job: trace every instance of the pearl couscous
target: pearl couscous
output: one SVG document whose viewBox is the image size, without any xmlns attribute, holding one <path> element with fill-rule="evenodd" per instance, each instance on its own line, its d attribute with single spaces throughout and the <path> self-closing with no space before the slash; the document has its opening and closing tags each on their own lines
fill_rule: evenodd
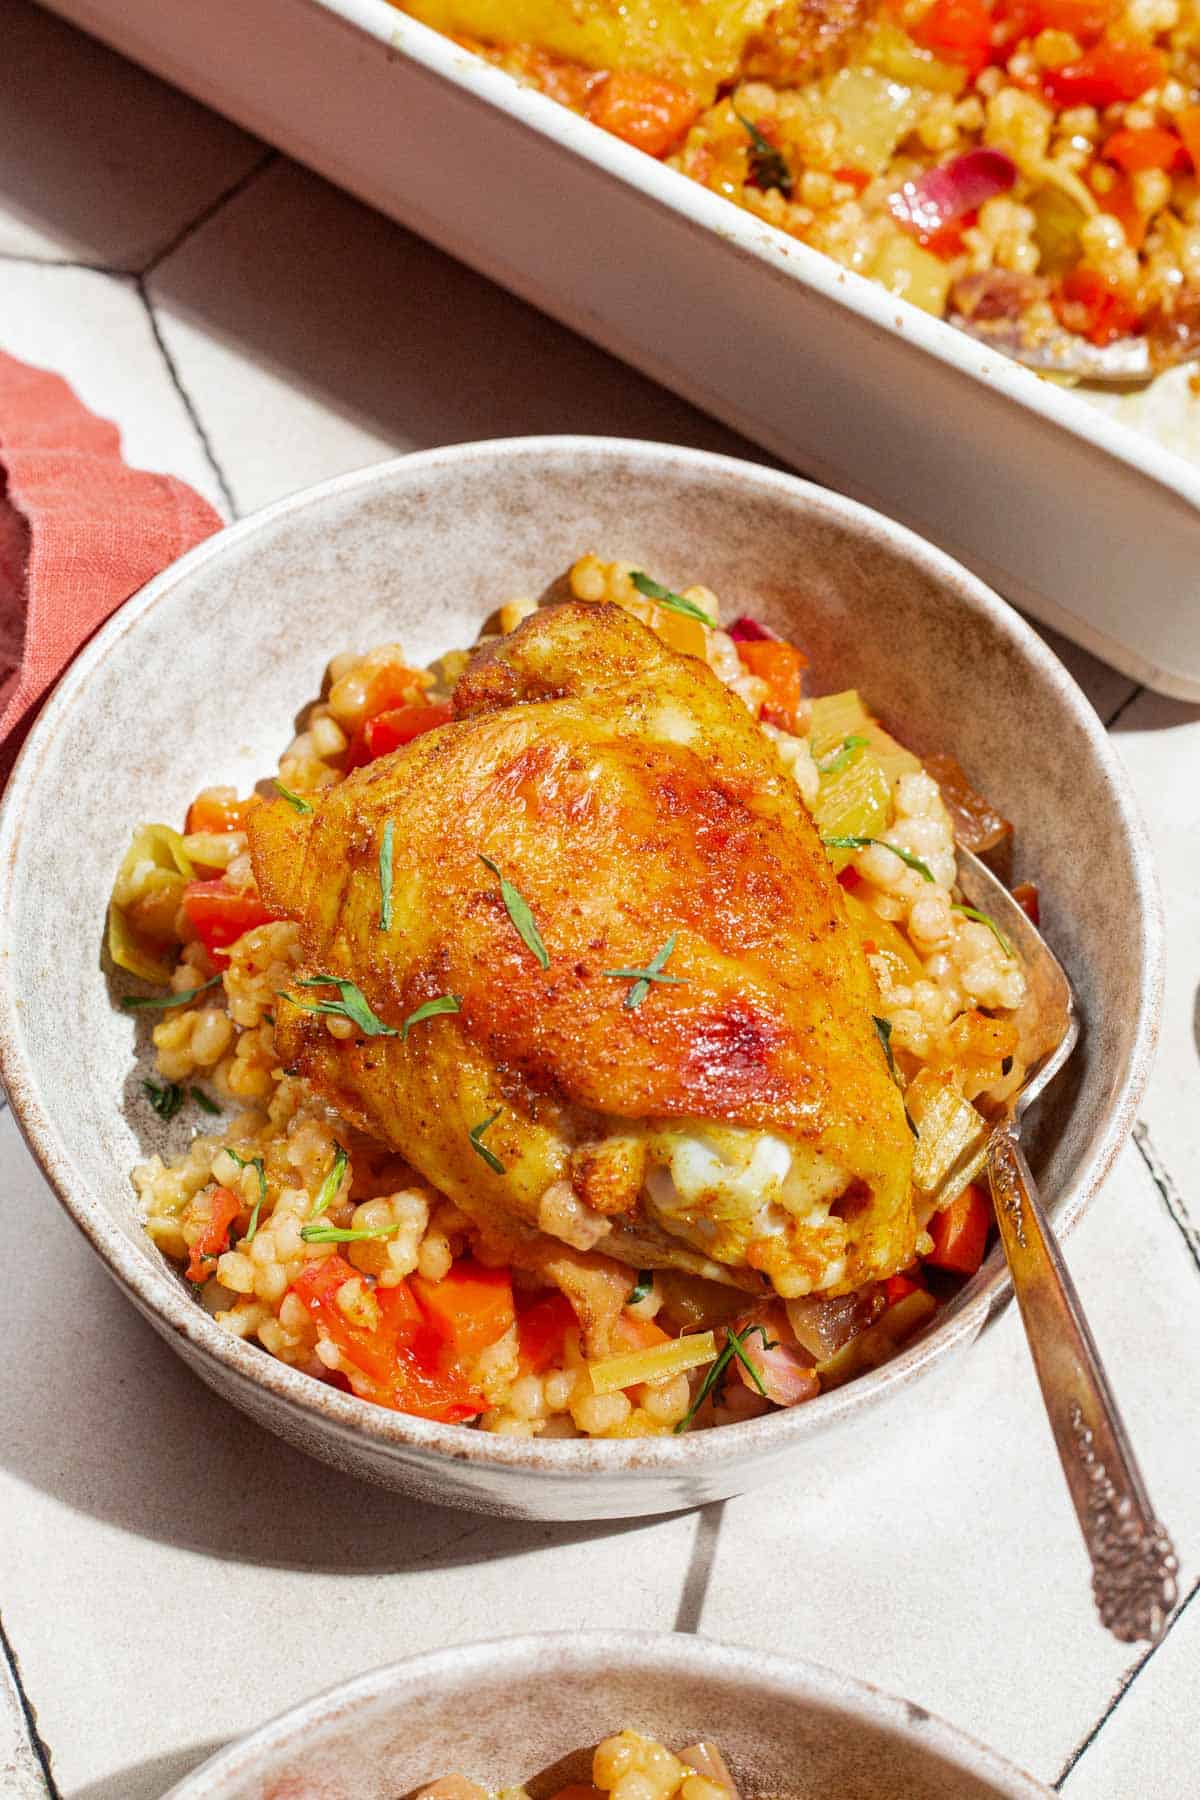
<svg viewBox="0 0 1200 1800">
<path fill-rule="evenodd" d="M 956 837 L 998 854 L 1010 834 L 947 757 L 920 760 L 883 728 L 854 690 L 812 698 L 803 693 L 804 654 L 748 617 L 720 627 L 718 597 L 700 585 L 675 595 L 621 563 L 584 555 L 569 572 L 570 595 L 632 612 L 676 650 L 702 659 L 762 726 L 824 840 L 845 909 L 874 979 L 876 1024 L 914 1136 L 913 1187 L 917 1259 L 898 1273 L 842 1293 L 832 1278 L 785 1299 L 666 1266 L 621 1275 L 603 1332 L 556 1263 L 519 1267 L 395 1151 L 355 1126 L 278 1054 L 275 1016 L 302 974 L 298 925 L 272 915 L 255 885 L 246 825 L 262 798 L 211 787 L 197 795 L 181 833 L 161 824 L 140 826 L 115 881 L 108 930 L 113 963 L 158 990 L 121 1001 L 150 1023 L 157 1078 L 144 1083 L 147 1104 L 188 1140 L 170 1156 L 154 1155 L 132 1171 L 148 1233 L 222 1328 L 316 1378 L 396 1409 L 515 1436 L 642 1437 L 731 1422 L 808 1400 L 886 1359 L 981 1262 L 990 1229 L 989 1203 L 972 1179 L 983 1163 L 987 1109 L 1012 1093 L 1025 1073 L 1017 1014 L 1026 993 L 1023 968 L 994 922 L 963 904 L 956 888 Z M 282 756 L 273 789 L 301 814 L 350 773 L 445 723 L 470 653 L 453 651 L 427 670 L 412 670 L 395 643 L 333 659 L 323 691 Z M 357 1027 L 343 1007 L 311 1006 L 335 1041 L 353 1040 Z M 501 605 L 495 624 L 507 634 L 538 608 L 521 597 Z M 567 1245 L 579 1220 L 564 1214 L 541 1225 Z"/>
<path fill-rule="evenodd" d="M 572 1784 L 552 1796 L 552 1800 L 638 1800 L 738 1800 L 737 1785 L 719 1748 L 710 1741 L 698 1741 L 675 1754 L 661 1742 L 627 1727 L 597 1743 L 591 1757 L 591 1789 L 585 1784 Z M 519 1784 L 491 1790 L 456 1772 L 442 1777 L 420 1790 L 415 1800 L 530 1800 L 526 1789 Z"/>
</svg>

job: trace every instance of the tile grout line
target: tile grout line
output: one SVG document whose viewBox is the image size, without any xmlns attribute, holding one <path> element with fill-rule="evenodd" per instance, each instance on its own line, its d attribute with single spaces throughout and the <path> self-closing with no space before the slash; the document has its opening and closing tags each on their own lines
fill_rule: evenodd
<svg viewBox="0 0 1200 1800">
<path fill-rule="evenodd" d="M 130 272 L 120 267 L 80 259 L 44 256 L 0 251 L 0 264 L 50 269 L 68 269 L 110 275 L 122 275 Z"/>
<path fill-rule="evenodd" d="M 1129 707 L 1146 692 L 1145 684 L 1137 683 L 1132 690 L 1118 705 L 1110 716 L 1104 720 L 1105 729 L 1109 731 L 1113 729 Z"/>
<path fill-rule="evenodd" d="M 53 1775 L 50 1750 L 38 1730 L 36 1711 L 26 1692 L 15 1650 L 0 1617 L 0 1652 L 10 1672 L 18 1697 L 29 1743 L 42 1774 L 49 1800 L 62 1800 L 61 1792 Z"/>
<path fill-rule="evenodd" d="M 1169 1216 L 1181 1235 L 1196 1268 L 1200 1273 L 1200 1230 L 1192 1221 L 1182 1195 L 1153 1145 L 1148 1128 L 1144 1121 L 1137 1121 L 1132 1132 L 1132 1140 L 1165 1206 Z"/>
<path fill-rule="evenodd" d="M 233 201 L 238 198 L 280 159 L 280 152 L 268 145 L 261 157 L 246 171 L 219 193 L 197 214 L 177 231 L 175 235 L 136 272 L 141 280 L 147 278 Z"/>
<path fill-rule="evenodd" d="M 1134 1685 L 1148 1664 L 1161 1648 L 1200 1590 L 1200 1580 L 1197 1581 L 1171 1616 L 1159 1640 L 1148 1647 L 1120 1680 L 1117 1689 L 1104 1712 L 1072 1752 L 1052 1785 L 1055 1792 L 1059 1792 L 1075 1768 L 1100 1735 L 1103 1729 Z"/>
<path fill-rule="evenodd" d="M 237 519 L 240 515 L 231 487 L 217 458 L 209 437 L 190 394 L 184 384 L 166 342 L 143 275 L 133 276 L 135 287 L 144 308 L 154 340 L 165 365 L 171 382 L 187 414 L 218 485 L 223 500 L 231 519 Z"/>
</svg>

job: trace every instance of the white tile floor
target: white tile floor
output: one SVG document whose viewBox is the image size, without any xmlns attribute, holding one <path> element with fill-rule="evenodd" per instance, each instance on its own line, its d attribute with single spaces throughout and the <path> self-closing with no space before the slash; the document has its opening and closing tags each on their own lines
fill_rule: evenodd
<svg viewBox="0 0 1200 1800">
<path fill-rule="evenodd" d="M 0 1119 L 0 1209 L 12 1244 L 18 1219 L 37 1216 L 20 1258 L 0 1259 L 6 1373 L 0 1396 L 0 1604 L 9 1655 L 0 1672 L 0 1792 L 78 1800 L 152 1800 L 217 1744 L 312 1690 L 410 1650 L 514 1627 L 560 1626 L 565 1592 L 577 1623 L 676 1627 L 808 1654 L 901 1691 L 952 1718 L 1078 1800 L 1166 1800 L 1198 1791 L 1197 1609 L 1181 1613 L 1163 1648 L 1143 1659 L 1108 1641 L 1093 1621 L 1084 1562 L 1015 1318 L 1008 1314 L 967 1358 L 920 1390 L 920 1421 L 897 1408 L 868 1437 L 824 1446 L 809 1478 L 692 1516 L 588 1528 L 518 1526 L 420 1510 L 302 1460 L 217 1403 L 138 1320 L 53 1204 L 8 1115 Z M 732 433 L 21 0 L 0 0 L 0 347 L 63 372 L 89 404 L 119 421 L 130 461 L 182 475 L 232 514 L 391 451 L 464 438 L 577 429 L 672 439 L 753 454 Z M 1200 1269 L 1200 1204 L 1188 1192 L 1200 1145 L 1197 1043 L 1200 713 L 1157 699 L 1071 646 L 1057 646 L 1116 735 L 1154 831 L 1168 907 L 1171 964 L 1160 1061 L 1138 1137 L 1068 1247 L 1158 1504 L 1184 1557 L 1184 1596 L 1195 1593 L 1200 1527 L 1200 1346 L 1194 1328 Z"/>
</svg>

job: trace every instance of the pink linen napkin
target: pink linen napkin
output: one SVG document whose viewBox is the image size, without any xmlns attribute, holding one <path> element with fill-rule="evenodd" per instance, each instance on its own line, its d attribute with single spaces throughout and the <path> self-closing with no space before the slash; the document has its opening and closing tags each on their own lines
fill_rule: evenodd
<svg viewBox="0 0 1200 1800">
<path fill-rule="evenodd" d="M 174 477 L 132 469 L 121 459 L 117 427 L 85 408 L 61 376 L 26 365 L 0 351 L 0 787 L 41 704 L 79 648 L 120 605 L 168 563 L 222 526 L 221 517 L 195 490 Z"/>
</svg>

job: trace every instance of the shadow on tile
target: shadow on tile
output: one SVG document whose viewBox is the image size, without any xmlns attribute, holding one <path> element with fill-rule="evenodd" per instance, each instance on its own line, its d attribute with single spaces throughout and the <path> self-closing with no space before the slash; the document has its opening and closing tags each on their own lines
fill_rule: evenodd
<svg viewBox="0 0 1200 1800">
<path fill-rule="evenodd" d="M 766 460 L 732 432 L 441 252 L 297 165 L 283 159 L 229 204 L 154 271 L 150 291 L 170 350 L 243 510 L 310 479 L 399 450 L 513 433 L 588 432 L 667 438 Z M 319 472 L 303 438 L 321 451 Z"/>
<path fill-rule="evenodd" d="M 223 1740 L 215 1740 L 206 1744 L 196 1745 L 160 1756 L 118 1771 L 73 1791 L 70 1800 L 159 1800 L 173 1786 L 223 1748 Z"/>
<path fill-rule="evenodd" d="M 3 8 L 5 52 L 0 62 L 0 252 L 50 259 L 79 259 L 108 267 L 139 268 L 262 156 L 262 146 L 239 129 L 27 0 L 10 0 Z"/>
</svg>

